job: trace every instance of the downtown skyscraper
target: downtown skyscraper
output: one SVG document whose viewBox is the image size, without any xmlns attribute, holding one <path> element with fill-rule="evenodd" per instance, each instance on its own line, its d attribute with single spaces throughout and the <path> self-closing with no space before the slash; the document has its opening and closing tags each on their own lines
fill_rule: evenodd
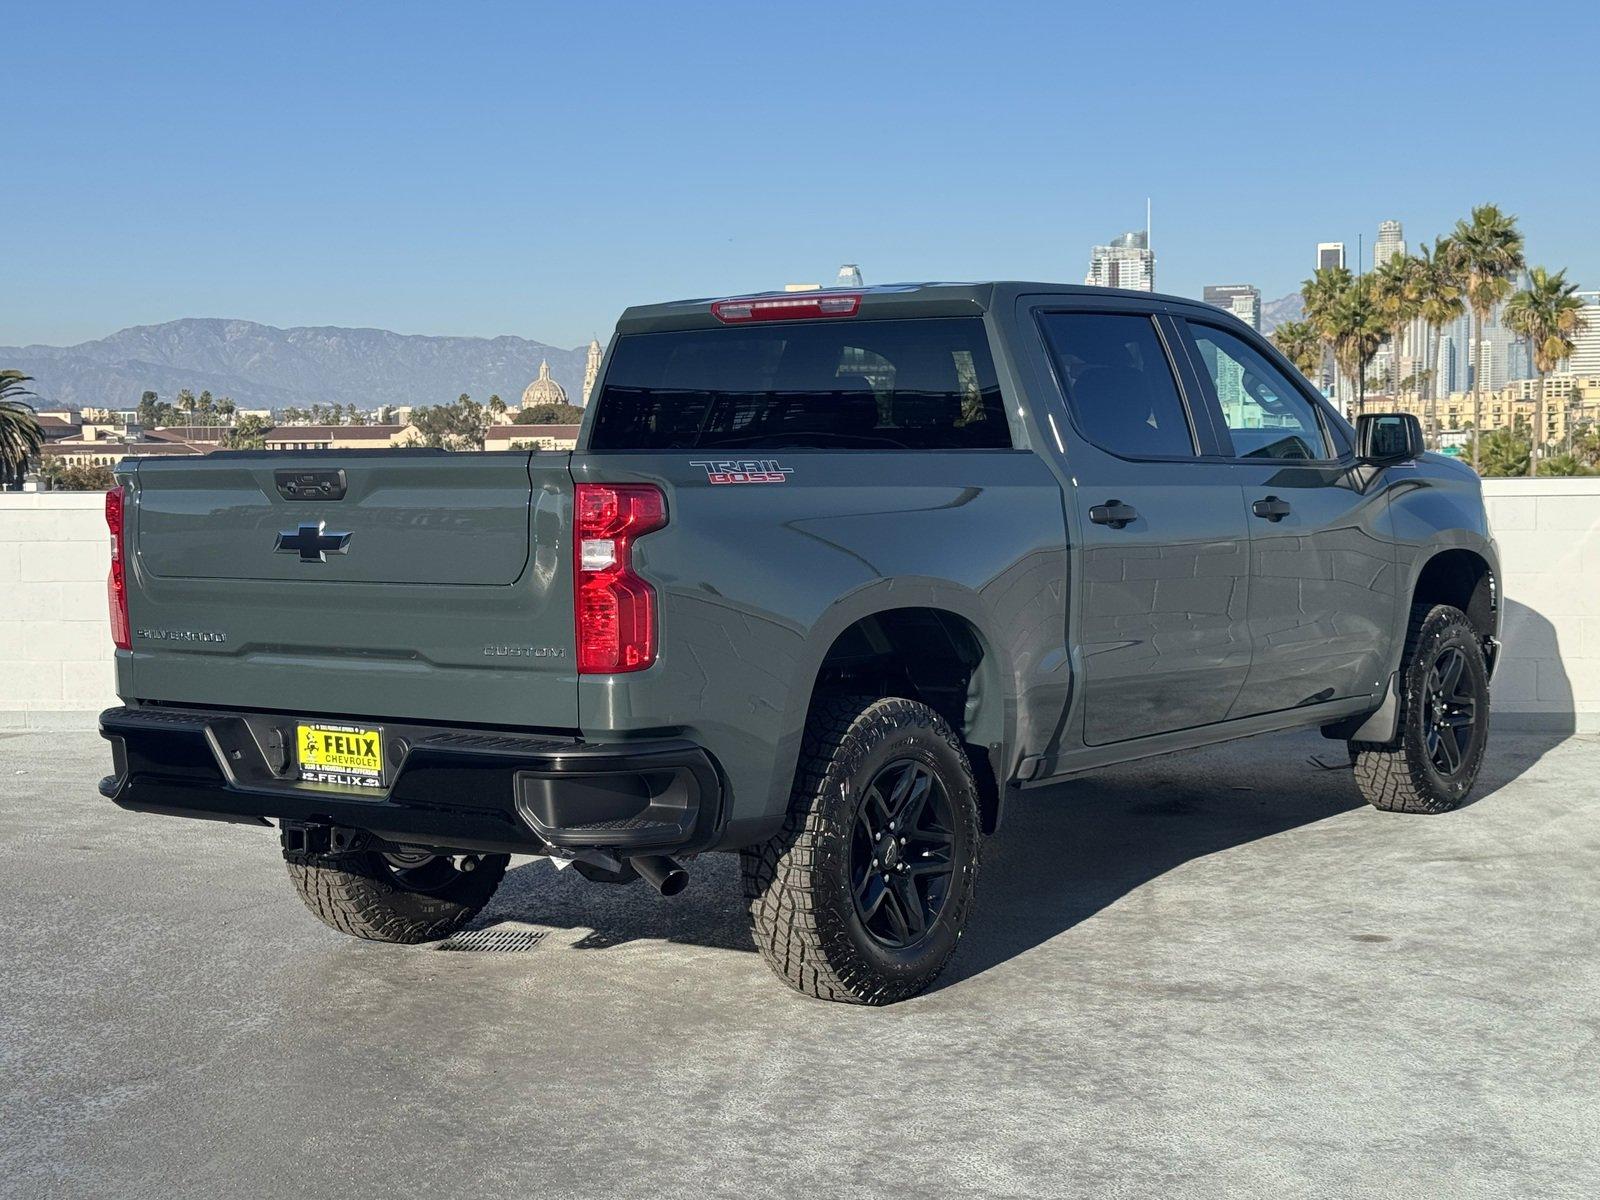
<svg viewBox="0 0 1600 1200">
<path fill-rule="evenodd" d="M 1256 286 L 1245 284 L 1205 285 L 1202 297 L 1206 303 L 1230 312 L 1259 332 L 1261 320 L 1261 292 Z"/>
<path fill-rule="evenodd" d="M 1149 245 L 1148 231 L 1131 231 L 1121 235 L 1108 244 L 1093 246 L 1090 265 L 1085 281 L 1086 285 L 1146 291 L 1154 291 L 1155 256 Z"/>
<path fill-rule="evenodd" d="M 1389 259 L 1406 253 L 1406 244 L 1404 240 L 1402 225 L 1398 220 L 1380 221 L 1378 237 L 1373 248 L 1373 268 L 1376 269 L 1384 265 Z"/>
</svg>

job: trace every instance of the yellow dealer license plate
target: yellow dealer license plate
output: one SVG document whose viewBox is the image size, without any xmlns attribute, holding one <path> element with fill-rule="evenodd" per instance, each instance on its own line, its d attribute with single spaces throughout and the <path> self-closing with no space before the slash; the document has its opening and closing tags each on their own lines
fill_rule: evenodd
<svg viewBox="0 0 1600 1200">
<path fill-rule="evenodd" d="M 330 723 L 302 723 L 297 726 L 297 756 L 300 780 L 363 788 L 381 788 L 383 784 L 382 729 Z"/>
</svg>

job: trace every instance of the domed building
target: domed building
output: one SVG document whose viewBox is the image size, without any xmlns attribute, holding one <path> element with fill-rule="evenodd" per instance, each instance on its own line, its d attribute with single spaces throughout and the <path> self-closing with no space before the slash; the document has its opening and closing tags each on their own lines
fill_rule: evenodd
<svg viewBox="0 0 1600 1200">
<path fill-rule="evenodd" d="M 526 409 L 549 405 L 564 405 L 568 403 L 567 395 L 561 385 L 551 378 L 548 360 L 541 360 L 538 378 L 529 384 L 522 395 L 521 408 Z"/>
</svg>

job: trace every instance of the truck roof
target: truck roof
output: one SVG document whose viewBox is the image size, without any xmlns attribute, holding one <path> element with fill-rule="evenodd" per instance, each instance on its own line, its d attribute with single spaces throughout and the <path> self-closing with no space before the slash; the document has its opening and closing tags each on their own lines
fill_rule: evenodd
<svg viewBox="0 0 1600 1200">
<path fill-rule="evenodd" d="M 1035 281 L 996 280 L 963 282 L 906 282 L 851 288 L 829 288 L 794 291 L 781 290 L 679 300 L 627 307 L 618 321 L 618 332 L 629 333 L 700 327 L 716 323 L 710 314 L 713 303 L 729 300 L 795 299 L 843 294 L 861 297 L 860 315 L 879 317 L 923 317 L 980 314 L 1016 296 L 1036 294 L 1132 299 L 1160 306 L 1170 304 L 1197 306 L 1200 300 L 1159 293 Z"/>
</svg>

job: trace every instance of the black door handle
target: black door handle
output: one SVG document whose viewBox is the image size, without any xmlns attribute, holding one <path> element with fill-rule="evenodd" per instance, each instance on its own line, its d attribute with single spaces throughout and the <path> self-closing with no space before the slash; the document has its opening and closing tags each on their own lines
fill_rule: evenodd
<svg viewBox="0 0 1600 1200">
<path fill-rule="evenodd" d="M 1093 506 L 1089 509 L 1089 517 L 1092 523 L 1108 525 L 1114 528 L 1120 529 L 1138 518 L 1138 512 L 1132 507 L 1114 499 L 1105 504 Z"/>
<path fill-rule="evenodd" d="M 1291 512 L 1291 507 L 1288 502 L 1282 500 L 1275 496 L 1269 496 L 1253 503 L 1252 508 L 1254 515 L 1276 522 L 1280 520 Z"/>
</svg>

